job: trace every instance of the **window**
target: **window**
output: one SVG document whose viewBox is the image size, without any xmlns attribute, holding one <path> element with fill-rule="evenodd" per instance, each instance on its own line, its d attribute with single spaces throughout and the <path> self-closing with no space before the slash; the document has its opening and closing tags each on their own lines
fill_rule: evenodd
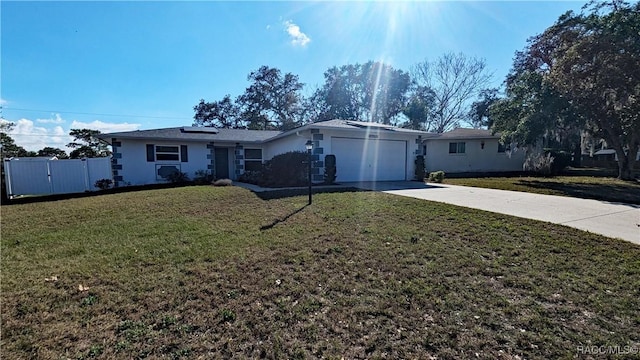
<svg viewBox="0 0 640 360">
<path fill-rule="evenodd" d="M 156 161 L 180 161 L 180 151 L 179 146 L 156 146 L 155 150 L 156 156 Z"/>
<path fill-rule="evenodd" d="M 162 145 L 146 144 L 146 152 L 147 162 L 164 161 L 171 161 L 188 162 L 188 149 L 187 145 Z"/>
<path fill-rule="evenodd" d="M 257 171 L 261 170 L 262 164 L 262 149 L 245 149 L 244 154 L 245 152 L 245 171 Z"/>
<path fill-rule="evenodd" d="M 449 153 L 452 154 L 464 154 L 465 152 L 465 147 L 466 143 L 464 142 L 452 142 L 450 143 L 449 144 Z"/>
<path fill-rule="evenodd" d="M 510 151 L 510 145 L 506 145 L 499 142 L 498 145 L 498 153 L 505 153 L 505 151 Z"/>
</svg>

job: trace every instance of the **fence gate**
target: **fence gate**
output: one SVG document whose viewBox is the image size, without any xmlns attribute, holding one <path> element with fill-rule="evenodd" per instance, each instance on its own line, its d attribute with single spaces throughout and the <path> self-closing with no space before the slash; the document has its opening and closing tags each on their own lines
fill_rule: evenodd
<svg viewBox="0 0 640 360">
<path fill-rule="evenodd" d="M 46 158 L 13 158 L 5 160 L 5 186 L 9 198 L 21 195 L 44 195 L 74 193 L 98 190 L 94 185 L 98 179 L 112 179 L 111 165 L 110 158 L 75 159 L 53 160 Z"/>
</svg>

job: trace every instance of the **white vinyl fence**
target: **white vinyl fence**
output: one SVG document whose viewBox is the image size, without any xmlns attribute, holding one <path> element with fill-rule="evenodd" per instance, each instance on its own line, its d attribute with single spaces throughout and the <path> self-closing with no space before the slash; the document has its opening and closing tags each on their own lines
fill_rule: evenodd
<svg viewBox="0 0 640 360">
<path fill-rule="evenodd" d="M 103 157 L 99 158 L 54 160 L 46 158 L 14 158 L 5 160 L 5 185 L 8 196 L 13 197 L 21 195 L 44 195 L 74 193 L 98 190 L 94 185 L 97 180 L 104 179 L 112 179 L 111 162 L 110 158 Z"/>
</svg>

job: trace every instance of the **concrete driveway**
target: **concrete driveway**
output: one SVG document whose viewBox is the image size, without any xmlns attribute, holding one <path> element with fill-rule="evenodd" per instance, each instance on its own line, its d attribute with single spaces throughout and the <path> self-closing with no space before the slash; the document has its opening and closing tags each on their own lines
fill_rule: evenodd
<svg viewBox="0 0 640 360">
<path fill-rule="evenodd" d="M 427 185 L 417 182 L 364 182 L 352 184 L 354 187 L 421 199 L 445 203 L 520 217 L 564 225 L 614 238 L 617 238 L 640 244 L 640 205 L 617 203 L 586 199 L 500 190 L 439 184 Z"/>
</svg>

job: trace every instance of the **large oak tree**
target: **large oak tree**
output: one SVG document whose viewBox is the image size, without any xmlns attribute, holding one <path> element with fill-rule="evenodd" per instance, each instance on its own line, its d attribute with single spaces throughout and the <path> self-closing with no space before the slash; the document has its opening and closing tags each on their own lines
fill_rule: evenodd
<svg viewBox="0 0 640 360">
<path fill-rule="evenodd" d="M 248 128 L 264 130 L 288 130 L 301 124 L 302 105 L 303 103 L 301 93 L 304 84 L 300 82 L 298 76 L 290 73 L 282 74 L 279 69 L 263 66 L 249 74 L 247 78 L 251 83 L 237 101 L 240 108 L 240 115 L 247 123 Z"/>
<path fill-rule="evenodd" d="M 411 80 L 409 74 L 401 70 L 395 69 L 389 65 L 379 62 L 370 61 L 364 64 L 352 64 L 329 68 L 324 74 L 325 82 L 312 96 L 312 104 L 321 110 L 316 121 L 338 119 L 377 122 L 387 124 L 406 107 L 407 99 L 407 93 L 409 89 Z"/>
<path fill-rule="evenodd" d="M 507 98 L 496 103 L 490 110 L 495 122 L 493 130 L 510 132 L 513 137 L 530 143 L 552 129 L 577 123 L 596 137 L 601 137 L 616 151 L 618 162 L 620 179 L 632 179 L 636 156 L 640 143 L 640 2 L 632 5 L 620 0 L 607 2 L 593 2 L 588 5 L 589 12 L 578 14 L 568 12 L 560 17 L 556 23 L 541 34 L 529 39 L 527 47 L 521 52 L 517 53 L 513 71 L 508 80 Z M 537 116 L 518 116 L 524 113 Z M 527 87 L 527 82 L 535 84 Z"/>
<path fill-rule="evenodd" d="M 226 95 L 221 101 L 205 102 L 205 100 L 201 99 L 198 105 L 194 106 L 195 115 L 194 116 L 194 126 L 201 126 L 223 128 L 243 128 L 245 125 L 240 115 L 240 110 L 238 104 L 231 99 L 230 95 Z"/>
</svg>

